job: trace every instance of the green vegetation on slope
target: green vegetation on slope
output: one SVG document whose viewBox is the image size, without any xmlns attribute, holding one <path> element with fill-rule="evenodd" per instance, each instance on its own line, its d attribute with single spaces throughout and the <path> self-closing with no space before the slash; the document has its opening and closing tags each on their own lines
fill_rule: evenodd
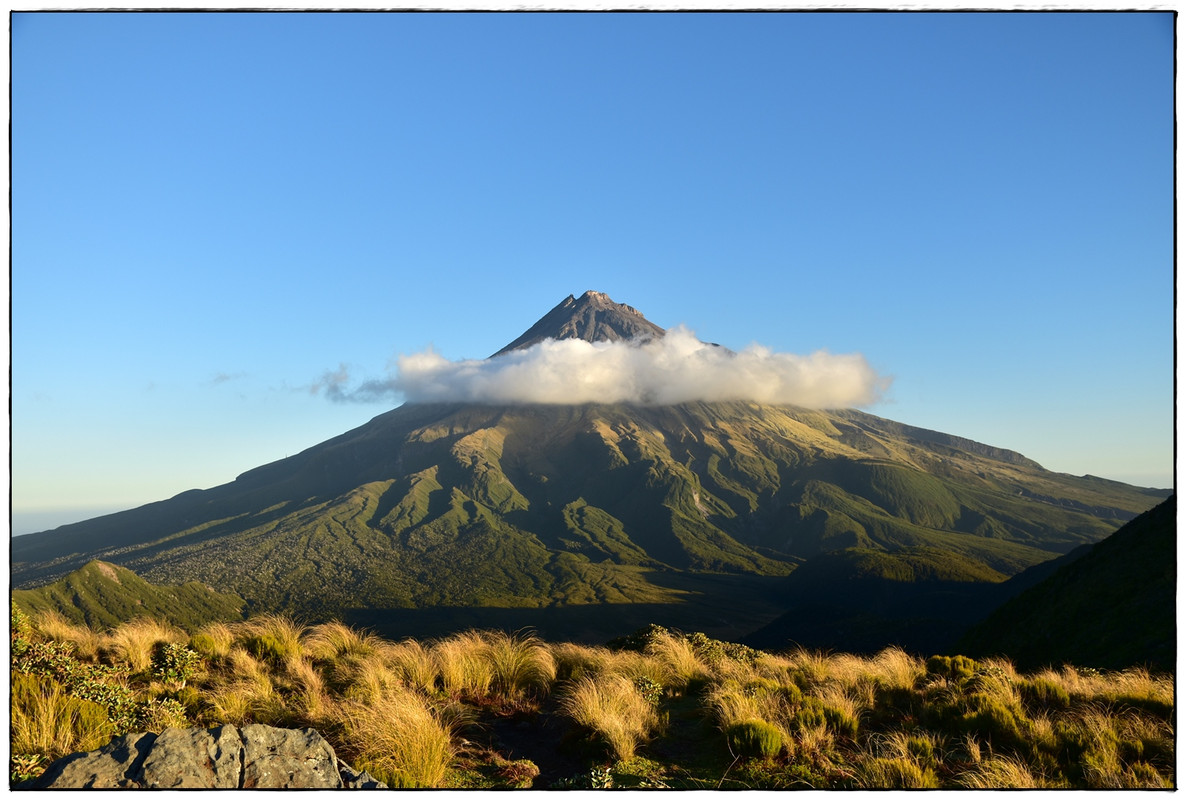
<svg viewBox="0 0 1186 800">
<path fill-rule="evenodd" d="M 827 412 L 741 403 L 689 403 L 674 407 L 406 405 L 296 456 L 250 471 L 231 484 L 13 541 L 13 579 L 22 589 L 54 580 L 96 558 L 130 567 L 153 582 L 197 582 L 241 595 L 253 611 L 287 611 L 322 620 L 365 609 L 452 608 L 534 608 L 583 604 L 662 604 L 682 601 L 666 587 L 670 573 L 785 576 L 806 559 L 850 547 L 889 553 L 935 547 L 978 562 L 991 572 L 1009 575 L 1110 534 L 1120 523 L 1155 504 L 1158 494 L 1107 481 L 1050 473 L 1014 453 L 852 412 Z"/>
<path fill-rule="evenodd" d="M 333 621 L 308 627 L 276 615 L 209 625 L 191 634 L 143 619 L 103 633 L 48 617 L 27 618 L 14 610 L 11 781 L 40 775 L 52 758 L 126 731 L 257 723 L 318 729 L 345 761 L 398 788 L 611 788 L 756 789 L 817 788 L 1174 788 L 1174 678 L 1137 669 L 1105 674 L 1069 666 L 1023 675 L 1006 660 L 939 656 L 924 660 L 892 647 L 868 657 L 797 650 L 776 654 L 652 626 L 611 647 L 550 643 L 531 635 L 468 631 L 427 641 L 390 641 Z"/>
<path fill-rule="evenodd" d="M 1111 669 L 1142 663 L 1154 668 L 1171 669 L 1175 663 L 1176 583 L 1176 500 L 1172 497 L 1092 547 L 1089 553 L 1062 567 L 1050 577 L 1013 598 L 967 634 L 958 645 L 966 652 L 977 654 L 1006 653 L 1021 666 L 1037 668 L 1066 659 L 1088 666 Z"/>
<path fill-rule="evenodd" d="M 193 630 L 210 621 L 239 619 L 244 604 L 242 598 L 232 594 L 218 592 L 205 585 L 193 582 L 177 586 L 152 585 L 124 567 L 94 560 L 80 569 L 51 584 L 35 589 L 13 591 L 11 597 L 13 603 L 27 614 L 55 613 L 72 622 L 85 624 L 98 629 L 115 626 L 139 616 L 159 617 L 186 630 Z"/>
</svg>

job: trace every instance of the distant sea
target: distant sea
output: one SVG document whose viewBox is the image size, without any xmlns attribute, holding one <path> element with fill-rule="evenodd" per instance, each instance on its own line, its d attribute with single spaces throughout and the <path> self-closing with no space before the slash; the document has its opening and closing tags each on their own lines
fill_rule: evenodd
<svg viewBox="0 0 1186 800">
<path fill-rule="evenodd" d="M 126 509 L 121 506 L 107 506 L 103 507 L 74 508 L 11 512 L 11 536 L 18 536 L 53 529 L 59 526 L 94 518 Z"/>
</svg>

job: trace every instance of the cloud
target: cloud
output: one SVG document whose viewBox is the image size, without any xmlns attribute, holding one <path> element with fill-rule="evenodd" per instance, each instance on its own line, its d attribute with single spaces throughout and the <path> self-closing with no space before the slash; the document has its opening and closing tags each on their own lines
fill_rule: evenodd
<svg viewBox="0 0 1186 800">
<path fill-rule="evenodd" d="M 375 401 L 576 404 L 593 402 L 662 405 L 684 402 L 742 400 L 820 408 L 864 406 L 876 402 L 890 381 L 878 375 L 860 354 L 834 355 L 822 350 L 807 356 L 774 352 L 755 344 L 739 352 L 700 342 L 691 331 L 681 326 L 668 331 L 665 337 L 644 343 L 610 342 L 590 343 L 579 339 L 551 340 L 491 359 L 449 361 L 431 349 L 395 358 L 395 372 L 386 380 L 368 380 L 350 392 L 342 388 L 349 378 L 344 366 L 326 374 L 318 384 L 333 401 Z"/>
</svg>

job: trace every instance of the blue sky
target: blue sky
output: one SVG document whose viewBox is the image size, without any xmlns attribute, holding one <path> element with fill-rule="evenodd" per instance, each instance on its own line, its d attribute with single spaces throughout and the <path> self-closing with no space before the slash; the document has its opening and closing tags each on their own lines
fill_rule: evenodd
<svg viewBox="0 0 1186 800">
<path fill-rule="evenodd" d="M 1024 452 L 1050 469 L 1167 488 L 1173 471 L 1173 17 L 1168 13 L 430 14 L 17 13 L 12 16 L 12 499 L 16 533 L 36 511 L 37 529 L 100 509 L 129 507 L 214 485 L 358 426 L 391 404 L 336 403 L 311 388 L 342 364 L 360 381 L 387 375 L 395 356 L 432 348 L 448 359 L 482 358 L 502 347 L 567 295 L 600 289 L 666 328 L 684 324 L 701 337 L 739 350 L 755 342 L 782 353 L 858 353 L 893 384 L 870 413 Z"/>
</svg>

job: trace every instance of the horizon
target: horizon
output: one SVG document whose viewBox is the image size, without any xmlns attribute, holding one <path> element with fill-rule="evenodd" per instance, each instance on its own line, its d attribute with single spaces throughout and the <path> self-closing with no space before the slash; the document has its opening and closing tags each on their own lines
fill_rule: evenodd
<svg viewBox="0 0 1186 800">
<path fill-rule="evenodd" d="M 1174 488 L 1174 17 L 1172 12 L 1043 12 L 599 14 L 12 12 L 11 510 L 13 526 L 36 513 L 63 520 L 82 509 L 127 509 L 218 484 L 359 426 L 402 401 L 331 402 L 319 383 L 339 369 L 356 385 L 398 377 L 399 358 L 432 351 L 449 364 L 465 364 L 510 342 L 568 295 L 600 290 L 667 330 L 683 327 L 739 353 L 757 345 L 779 355 L 857 355 L 890 386 L 865 412 L 1018 452 L 1052 471 Z"/>
</svg>

